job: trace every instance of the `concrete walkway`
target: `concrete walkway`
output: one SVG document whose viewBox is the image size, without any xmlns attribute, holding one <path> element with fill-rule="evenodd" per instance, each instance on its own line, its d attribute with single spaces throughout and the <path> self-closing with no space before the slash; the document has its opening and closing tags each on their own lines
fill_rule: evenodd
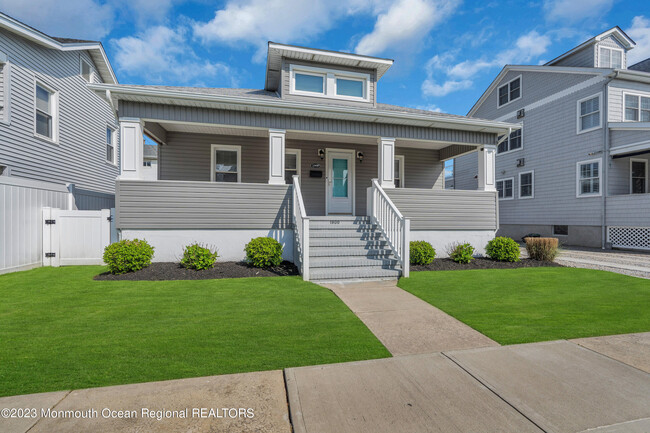
<svg viewBox="0 0 650 433">
<path fill-rule="evenodd" d="M 627 334 L 577 339 L 569 340 L 572 342 L 594 351 L 632 366 L 650 374 L 650 332 L 644 333 Z"/>
</svg>

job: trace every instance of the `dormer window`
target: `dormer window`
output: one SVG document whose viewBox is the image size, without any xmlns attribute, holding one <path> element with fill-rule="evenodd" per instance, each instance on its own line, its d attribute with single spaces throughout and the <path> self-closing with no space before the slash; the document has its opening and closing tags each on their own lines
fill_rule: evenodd
<svg viewBox="0 0 650 433">
<path fill-rule="evenodd" d="M 81 76 L 85 81 L 90 83 L 92 79 L 92 72 L 91 65 L 86 61 L 82 59 L 81 58 L 80 65 L 80 74 Z"/>
<path fill-rule="evenodd" d="M 370 75 L 362 73 L 327 69 L 309 66 L 295 65 L 290 65 L 290 78 L 291 82 L 290 93 L 296 95 L 300 95 L 359 101 L 364 102 L 370 102 L 369 91 Z"/>
<path fill-rule="evenodd" d="M 498 99 L 497 103 L 499 107 L 503 106 L 520 98 L 521 96 L 521 75 L 498 88 Z"/>
<path fill-rule="evenodd" d="M 599 47 L 599 68 L 607 68 L 620 69 L 622 68 L 623 50 L 614 48 Z"/>
</svg>

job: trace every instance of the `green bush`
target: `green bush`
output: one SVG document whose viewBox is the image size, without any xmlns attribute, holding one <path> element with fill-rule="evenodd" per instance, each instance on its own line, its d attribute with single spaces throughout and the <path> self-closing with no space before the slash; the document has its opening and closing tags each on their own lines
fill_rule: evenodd
<svg viewBox="0 0 650 433">
<path fill-rule="evenodd" d="M 471 262 L 473 260 L 474 248 L 468 243 L 456 243 L 451 246 L 449 253 L 450 258 L 454 261 L 458 263 L 462 263 L 466 264 Z"/>
<path fill-rule="evenodd" d="M 431 244 L 425 241 L 410 241 L 410 263 L 414 265 L 427 265 L 433 262 L 436 253 L 434 249 Z"/>
<path fill-rule="evenodd" d="M 185 246 L 183 257 L 180 262 L 182 266 L 189 269 L 200 270 L 208 269 L 214 267 L 214 265 L 218 256 L 217 252 L 207 247 L 205 247 L 197 243 Z"/>
<path fill-rule="evenodd" d="M 557 238 L 542 238 L 526 237 L 525 240 L 527 253 L 532 260 L 553 262 L 559 252 L 559 242 Z"/>
<path fill-rule="evenodd" d="M 154 248 L 144 240 L 135 239 L 131 240 L 124 240 L 111 244 L 105 248 L 103 257 L 104 262 L 108 265 L 109 271 L 113 274 L 122 274 L 135 271 L 140 270 L 150 265 L 154 254 Z"/>
<path fill-rule="evenodd" d="M 505 262 L 518 262 L 520 259 L 520 251 L 519 244 L 511 238 L 505 237 L 496 237 L 488 242 L 486 249 L 486 254 L 493 260 Z"/>
<path fill-rule="evenodd" d="M 248 263 L 255 267 L 264 268 L 281 265 L 282 260 L 282 255 L 283 249 L 281 244 L 274 239 L 267 237 L 259 237 L 253 239 L 245 246 L 245 250 Z"/>
</svg>

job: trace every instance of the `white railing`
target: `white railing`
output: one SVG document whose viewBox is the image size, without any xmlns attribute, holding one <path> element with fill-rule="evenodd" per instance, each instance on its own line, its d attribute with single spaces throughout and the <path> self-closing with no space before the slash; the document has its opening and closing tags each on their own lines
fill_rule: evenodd
<svg viewBox="0 0 650 433">
<path fill-rule="evenodd" d="M 294 260 L 296 260 L 301 274 L 305 281 L 309 281 L 309 219 L 306 213 L 301 191 L 298 175 L 293 175 L 293 198 L 292 202 L 293 214 L 294 238 Z"/>
<path fill-rule="evenodd" d="M 410 220 L 404 217 L 393 203 L 379 184 L 377 179 L 372 179 L 372 185 L 368 190 L 368 207 L 369 215 L 378 226 L 382 233 L 393 250 L 402 267 L 402 274 L 405 278 L 409 276 L 410 252 Z"/>
</svg>

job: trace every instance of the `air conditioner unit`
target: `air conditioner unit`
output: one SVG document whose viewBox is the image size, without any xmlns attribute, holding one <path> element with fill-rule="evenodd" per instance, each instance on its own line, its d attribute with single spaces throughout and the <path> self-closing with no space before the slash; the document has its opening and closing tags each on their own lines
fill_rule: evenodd
<svg viewBox="0 0 650 433">
<path fill-rule="evenodd" d="M 516 166 L 519 167 L 524 167 L 525 165 L 525 159 L 523 158 L 521 158 L 516 160 Z"/>
</svg>

